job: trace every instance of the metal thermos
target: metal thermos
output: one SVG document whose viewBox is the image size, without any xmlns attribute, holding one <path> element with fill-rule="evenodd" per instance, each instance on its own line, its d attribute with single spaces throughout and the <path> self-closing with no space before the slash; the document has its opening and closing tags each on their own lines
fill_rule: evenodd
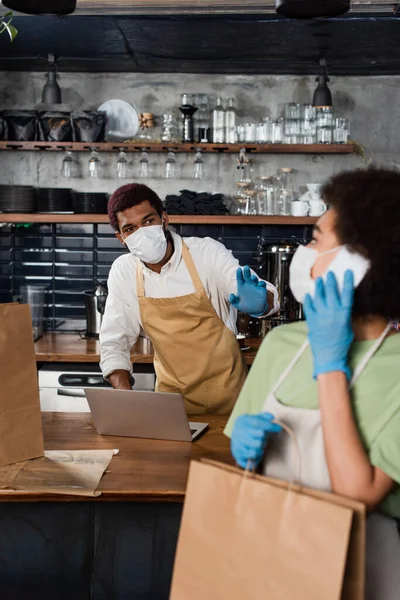
<svg viewBox="0 0 400 600">
<path fill-rule="evenodd" d="M 106 301 L 108 293 L 107 285 L 104 283 L 99 283 L 94 291 L 87 291 L 83 292 L 85 300 L 86 318 L 87 323 L 86 336 L 90 338 L 98 339 L 102 320 L 104 314 Z"/>
<path fill-rule="evenodd" d="M 292 258 L 298 246 L 297 243 L 283 241 L 279 243 L 268 245 L 263 245 L 261 250 L 262 260 L 264 267 L 264 278 L 275 286 L 278 290 L 280 301 L 280 310 L 278 314 L 273 316 L 270 320 L 271 325 L 276 325 L 299 320 L 302 318 L 302 306 L 295 299 L 290 291 L 289 282 L 289 269 Z"/>
</svg>

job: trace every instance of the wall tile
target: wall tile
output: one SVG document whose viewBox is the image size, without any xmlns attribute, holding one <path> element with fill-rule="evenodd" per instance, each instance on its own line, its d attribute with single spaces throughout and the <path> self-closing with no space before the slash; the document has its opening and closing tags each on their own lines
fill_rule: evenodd
<svg viewBox="0 0 400 600">
<path fill-rule="evenodd" d="M 62 276 L 79 277 L 77 278 L 86 277 L 90 277 L 93 273 L 93 265 L 71 265 L 67 264 L 61 265 L 57 264 L 55 270 L 55 276 Z"/>
<path fill-rule="evenodd" d="M 117 250 L 113 252 L 98 251 L 96 252 L 97 258 L 97 262 L 100 263 L 105 263 L 109 265 L 111 265 L 122 253 L 121 251 Z"/>
<path fill-rule="evenodd" d="M 56 224 L 55 229 L 57 235 L 67 235 L 74 234 L 89 235 L 93 235 L 94 229 L 94 225 L 90 224 L 76 224 Z"/>
<path fill-rule="evenodd" d="M 86 249 L 93 248 L 94 244 L 94 237 L 57 237 L 55 241 L 56 248 L 73 248 L 71 249 L 80 248 L 84 248 Z"/>
<path fill-rule="evenodd" d="M 52 238 L 43 236 L 22 236 L 16 235 L 14 238 L 15 247 L 20 248 L 31 248 L 35 249 L 42 248 L 52 248 Z"/>
<path fill-rule="evenodd" d="M 202 237 L 212 237 L 218 239 L 221 235 L 222 230 L 221 226 L 217 225 L 181 225 L 181 233 L 182 237 L 189 237 L 193 236 Z"/>
<path fill-rule="evenodd" d="M 76 252 L 69 250 L 56 249 L 55 254 L 55 263 L 75 263 L 77 262 L 85 264 L 92 264 L 94 255 L 92 251 Z"/>
<path fill-rule="evenodd" d="M 118 239 L 114 236 L 112 237 L 98 237 L 97 240 L 97 247 L 101 249 L 115 249 L 120 251 L 120 253 L 124 252 L 124 247 Z"/>
<path fill-rule="evenodd" d="M 97 226 L 97 231 L 99 235 L 105 235 L 105 234 L 114 236 L 115 238 L 115 232 L 111 225 L 107 224 L 100 224 L 98 225 Z"/>
</svg>

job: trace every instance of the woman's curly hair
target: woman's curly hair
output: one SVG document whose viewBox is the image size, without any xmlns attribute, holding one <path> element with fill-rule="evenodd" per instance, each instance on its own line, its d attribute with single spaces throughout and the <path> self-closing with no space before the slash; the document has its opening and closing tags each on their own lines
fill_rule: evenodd
<svg viewBox="0 0 400 600">
<path fill-rule="evenodd" d="M 333 176 L 322 188 L 322 195 L 327 204 L 336 210 L 337 216 L 335 229 L 340 242 L 359 252 L 371 261 L 371 268 L 355 292 L 353 316 L 379 315 L 389 320 L 398 320 L 400 313 L 400 172 L 382 168 L 369 168 L 345 172 Z"/>
</svg>

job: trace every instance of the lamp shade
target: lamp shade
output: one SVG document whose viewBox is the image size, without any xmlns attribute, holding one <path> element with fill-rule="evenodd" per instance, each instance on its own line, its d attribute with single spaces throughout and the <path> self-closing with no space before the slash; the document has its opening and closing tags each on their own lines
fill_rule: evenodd
<svg viewBox="0 0 400 600">
<path fill-rule="evenodd" d="M 61 89 L 57 82 L 56 77 L 56 71 L 49 71 L 47 74 L 47 81 L 43 88 L 42 95 L 42 102 L 46 104 L 61 104 Z"/>
<path fill-rule="evenodd" d="M 65 15 L 73 13 L 76 7 L 76 0 L 2 0 L 2 5 L 14 11 L 34 15 Z"/>
<path fill-rule="evenodd" d="M 283 16 L 291 18 L 299 18 L 332 17 L 340 15 L 348 11 L 350 7 L 350 0 L 276 0 L 275 3 L 277 13 Z"/>
<path fill-rule="evenodd" d="M 313 107 L 321 108 L 322 107 L 332 107 L 332 97 L 331 92 L 326 83 L 327 82 L 318 83 L 317 87 L 314 92 L 312 103 Z"/>
</svg>

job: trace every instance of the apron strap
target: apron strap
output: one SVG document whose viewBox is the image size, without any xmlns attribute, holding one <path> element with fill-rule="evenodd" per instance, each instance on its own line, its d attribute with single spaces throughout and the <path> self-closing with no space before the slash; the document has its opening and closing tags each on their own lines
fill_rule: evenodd
<svg viewBox="0 0 400 600">
<path fill-rule="evenodd" d="M 371 359 L 378 350 L 392 328 L 392 324 L 390 322 L 377 340 L 361 360 L 355 369 L 350 382 L 349 387 L 351 389 L 358 379 Z M 287 367 L 278 379 L 272 390 L 272 394 L 276 392 L 286 379 L 309 345 L 309 340 L 306 340 Z"/>
<path fill-rule="evenodd" d="M 197 292 L 204 291 L 203 285 L 188 248 L 184 241 L 182 239 L 182 256 L 187 268 L 193 284 Z"/>
<path fill-rule="evenodd" d="M 193 284 L 197 292 L 204 291 L 204 288 L 190 253 L 186 244 L 182 240 L 182 257 L 185 263 L 187 268 Z M 137 297 L 140 298 L 145 296 L 144 291 L 144 277 L 142 265 L 140 260 L 136 258 L 137 262 L 136 275 Z"/>
<path fill-rule="evenodd" d="M 144 297 L 144 279 L 143 270 L 140 259 L 136 259 L 137 264 L 136 267 L 136 285 L 137 291 L 136 289 L 137 297 L 139 298 Z"/>
<path fill-rule="evenodd" d="M 272 392 L 275 393 L 285 380 L 290 373 L 293 368 L 299 360 L 309 345 L 309 340 L 307 339 L 302 345 L 288 366 L 283 372 L 273 387 Z"/>
<path fill-rule="evenodd" d="M 360 376 L 371 359 L 381 346 L 387 336 L 392 328 L 392 324 L 388 323 L 386 327 L 382 333 L 365 355 L 355 369 L 351 378 L 349 386 L 351 390 L 354 385 Z"/>
</svg>

